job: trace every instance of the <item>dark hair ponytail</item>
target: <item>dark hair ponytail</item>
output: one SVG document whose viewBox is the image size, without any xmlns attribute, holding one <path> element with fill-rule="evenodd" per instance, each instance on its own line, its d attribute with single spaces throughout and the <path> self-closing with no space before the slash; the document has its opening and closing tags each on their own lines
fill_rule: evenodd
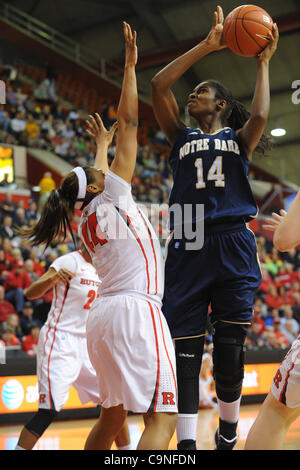
<svg viewBox="0 0 300 470">
<path fill-rule="evenodd" d="M 242 128 L 249 118 L 250 114 L 244 106 L 243 104 L 233 98 L 231 91 L 219 82 L 215 80 L 208 80 L 209 85 L 214 88 L 216 92 L 215 97 L 217 99 L 225 100 L 228 103 L 222 117 L 222 123 L 224 126 L 228 126 L 235 130 Z M 262 155 L 265 155 L 266 151 L 272 149 L 271 140 L 264 134 L 263 134 L 258 145 L 254 151 Z"/>
<path fill-rule="evenodd" d="M 64 240 L 67 234 L 67 230 L 69 229 L 73 239 L 74 244 L 76 247 L 76 240 L 70 225 L 69 215 L 73 214 L 78 192 L 78 180 L 75 173 L 71 171 L 64 179 L 61 188 L 59 189 L 52 190 L 42 210 L 41 216 L 37 224 L 30 228 L 20 229 L 18 231 L 24 238 L 28 238 L 31 245 L 34 246 L 44 244 L 48 247 L 53 242 L 58 241 L 58 239 Z M 89 168 L 84 168 L 87 178 L 87 185 L 93 181 L 92 173 L 89 170 Z M 83 204 L 87 204 L 91 198 L 87 192 L 85 203 Z"/>
</svg>

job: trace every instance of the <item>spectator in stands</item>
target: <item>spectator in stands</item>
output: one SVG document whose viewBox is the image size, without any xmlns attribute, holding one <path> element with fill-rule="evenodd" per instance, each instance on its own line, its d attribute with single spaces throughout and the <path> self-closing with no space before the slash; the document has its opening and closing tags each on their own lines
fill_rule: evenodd
<svg viewBox="0 0 300 470">
<path fill-rule="evenodd" d="M 6 299 L 13 303 L 18 313 L 21 314 L 23 310 L 24 306 L 24 291 L 31 283 L 30 278 L 24 269 L 24 261 L 18 261 L 14 269 L 8 274 L 4 283 L 4 287 L 6 292 Z"/>
<path fill-rule="evenodd" d="M 34 318 L 34 310 L 33 305 L 31 302 L 25 301 L 24 306 L 22 314 L 20 318 L 20 325 L 22 330 L 22 334 L 24 335 L 28 335 L 33 324 L 37 324 L 37 326 L 41 327 L 41 325 L 39 321 Z"/>
<path fill-rule="evenodd" d="M 284 285 L 286 286 L 280 286 L 278 290 L 278 293 L 281 298 L 282 302 L 282 307 L 288 306 L 292 306 L 294 303 L 294 299 L 291 293 L 290 294 L 289 284 Z"/>
<path fill-rule="evenodd" d="M 0 339 L 1 343 L 5 345 L 5 347 L 14 346 L 19 346 L 20 344 L 20 342 L 18 338 L 14 335 L 13 330 L 11 327 L 7 326 L 2 331 L 0 335 Z"/>
<path fill-rule="evenodd" d="M 34 263 L 31 259 L 27 259 L 24 264 L 25 270 L 28 274 L 31 280 L 31 283 L 36 281 L 39 277 L 34 271 Z"/>
<path fill-rule="evenodd" d="M 0 248 L 0 279 L 5 279 L 7 275 L 11 268 L 11 265 L 5 255 L 5 254 L 4 250 Z"/>
<path fill-rule="evenodd" d="M 3 215 L 3 216 L 8 215 L 12 215 L 15 207 L 12 200 L 12 194 L 9 192 L 6 193 L 6 197 L 5 199 L 1 206 L 1 211 Z"/>
<path fill-rule="evenodd" d="M 293 318 L 293 311 L 291 307 L 285 307 L 284 310 L 284 316 L 281 320 L 281 331 L 284 333 L 288 340 L 290 345 L 291 345 L 293 341 L 297 338 L 299 331 L 299 324 L 295 318 Z"/>
<path fill-rule="evenodd" d="M 8 319 L 9 315 L 13 314 L 17 314 L 14 307 L 10 302 L 5 299 L 5 291 L 4 287 L 0 284 L 0 323 L 6 322 Z"/>
<path fill-rule="evenodd" d="M 2 247 L 3 250 L 5 254 L 5 257 L 8 262 L 8 263 L 12 264 L 14 260 L 14 258 L 12 254 L 13 247 L 10 239 L 6 237 L 7 238 L 3 238 Z"/>
<path fill-rule="evenodd" d="M 4 105 L 0 105 L 0 128 L 1 128 L 6 132 L 8 131 L 10 123 L 10 119 L 9 114 L 7 110 L 5 110 Z"/>
<path fill-rule="evenodd" d="M 253 347 L 257 348 L 262 347 L 268 346 L 268 342 L 266 337 L 264 333 L 261 332 L 262 329 L 260 324 L 253 320 L 249 329 L 248 328 L 245 344 L 250 350 Z"/>
<path fill-rule="evenodd" d="M 22 350 L 28 354 L 30 356 L 35 356 L 37 351 L 38 342 L 39 338 L 40 328 L 38 325 L 33 323 L 31 326 L 29 334 L 23 338 L 22 345 Z"/>
<path fill-rule="evenodd" d="M 58 145 L 56 145 L 54 150 L 56 154 L 63 158 L 65 158 L 67 155 L 70 144 L 70 143 L 67 137 L 63 135 L 62 135 L 60 139 L 60 141 Z"/>
<path fill-rule="evenodd" d="M 16 210 L 13 222 L 15 227 L 16 227 L 16 230 L 20 227 L 24 226 L 28 224 L 28 219 L 27 221 L 25 210 L 22 208 L 20 207 Z M 16 233 L 14 230 L 14 235 L 16 235 Z"/>
<path fill-rule="evenodd" d="M 36 221 L 39 217 L 37 209 L 37 203 L 33 200 L 32 199 L 29 203 L 29 206 L 27 210 L 26 211 L 26 216 L 27 220 L 32 219 Z"/>
<path fill-rule="evenodd" d="M 271 273 L 271 274 L 276 276 L 280 267 L 281 265 L 282 267 L 283 262 L 280 257 L 278 251 L 274 246 L 270 255 L 269 253 L 266 257 L 265 262 L 267 270 Z"/>
<path fill-rule="evenodd" d="M 38 248 L 34 247 L 33 247 L 30 252 L 29 257 L 33 262 L 34 264 L 33 270 L 35 274 L 37 274 L 40 278 L 45 272 L 45 261 L 41 262 L 40 261 L 38 254 Z"/>
<path fill-rule="evenodd" d="M 0 229 L 0 233 L 3 238 L 7 238 L 11 241 L 14 236 L 13 225 L 13 221 L 12 217 L 7 215 L 7 216 L 4 217 L 3 224 L 2 224 Z"/>
<path fill-rule="evenodd" d="M 267 316 L 265 318 L 265 323 L 266 329 L 272 330 L 273 328 L 273 326 L 274 320 L 279 319 L 280 319 L 279 310 L 280 309 L 274 308 L 270 308 L 269 307 Z"/>
<path fill-rule="evenodd" d="M 38 124 L 34 119 L 32 114 L 28 114 L 27 117 L 27 122 L 25 128 L 26 138 L 28 146 L 34 146 L 36 142 L 40 135 L 40 128 Z"/>
<path fill-rule="evenodd" d="M 14 136 L 21 141 L 23 141 L 22 137 L 24 133 L 26 125 L 26 121 L 24 112 L 18 112 L 16 116 L 11 120 L 10 125 L 11 131 Z"/>
<path fill-rule="evenodd" d="M 8 317 L 6 321 L 4 327 L 8 326 L 11 328 L 12 328 L 14 334 L 21 342 L 23 335 L 23 333 L 20 324 L 20 320 L 19 316 L 15 313 L 11 313 Z"/>
<path fill-rule="evenodd" d="M 39 182 L 38 185 L 40 188 L 40 194 L 38 206 L 38 212 L 41 213 L 42 208 L 49 195 L 49 194 L 52 190 L 56 188 L 56 184 L 53 178 L 52 177 L 52 173 L 48 171 L 46 172 L 45 172 L 42 178 Z"/>
<path fill-rule="evenodd" d="M 259 326 L 259 328 L 257 328 L 257 333 L 261 335 L 266 331 L 266 328 L 264 320 L 262 317 L 261 313 L 261 309 L 260 305 L 254 304 L 253 315 L 253 320 L 251 320 Z"/>
<path fill-rule="evenodd" d="M 287 338 L 283 332 L 281 330 L 281 321 L 279 317 L 278 319 L 274 320 L 273 326 L 273 330 L 270 330 L 267 335 L 267 337 L 269 345 L 275 348 L 279 348 L 284 349 L 289 347 L 289 342 Z"/>
<path fill-rule="evenodd" d="M 265 302 L 268 307 L 276 308 L 280 308 L 282 305 L 282 300 L 280 296 L 279 296 L 276 288 L 275 285 L 272 284 L 269 288 L 268 293 L 265 298 Z"/>
</svg>

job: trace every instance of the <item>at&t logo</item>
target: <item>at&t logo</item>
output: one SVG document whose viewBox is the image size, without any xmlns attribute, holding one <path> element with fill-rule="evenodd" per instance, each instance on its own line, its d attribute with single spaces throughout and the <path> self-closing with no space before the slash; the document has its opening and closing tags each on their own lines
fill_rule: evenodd
<svg viewBox="0 0 300 470">
<path fill-rule="evenodd" d="M 20 407 L 23 402 L 24 398 L 24 391 L 23 387 L 19 381 L 15 379 L 11 379 L 4 383 L 2 390 L 2 400 L 4 404 L 8 409 L 13 410 L 14 410 Z"/>
</svg>

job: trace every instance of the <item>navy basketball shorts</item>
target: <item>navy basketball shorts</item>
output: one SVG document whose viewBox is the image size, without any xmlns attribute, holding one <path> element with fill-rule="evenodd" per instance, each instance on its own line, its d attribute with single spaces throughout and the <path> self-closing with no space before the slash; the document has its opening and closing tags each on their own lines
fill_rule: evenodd
<svg viewBox="0 0 300 470">
<path fill-rule="evenodd" d="M 166 249 L 165 278 L 165 287 L 162 310 L 166 318 L 173 338 L 181 338 L 205 335 L 209 305 L 211 305 L 210 322 L 213 324 L 218 321 L 247 324 L 252 321 L 254 297 L 261 282 L 261 271 L 257 253 L 257 248 L 254 234 L 242 223 L 237 224 L 216 225 L 205 228 L 204 246 L 199 250 L 185 250 L 186 239 L 178 240 L 171 238 Z"/>
</svg>

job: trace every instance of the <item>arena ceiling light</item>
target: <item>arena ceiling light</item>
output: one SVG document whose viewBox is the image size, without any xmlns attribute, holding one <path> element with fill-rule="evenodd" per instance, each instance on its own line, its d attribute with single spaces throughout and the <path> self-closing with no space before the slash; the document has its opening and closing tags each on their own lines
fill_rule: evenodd
<svg viewBox="0 0 300 470">
<path fill-rule="evenodd" d="M 272 130 L 271 131 L 271 135 L 275 137 L 281 137 L 285 135 L 286 133 L 286 129 L 285 129 L 280 125 L 280 121 L 277 117 L 277 119 L 275 119 L 274 126 Z"/>
</svg>

